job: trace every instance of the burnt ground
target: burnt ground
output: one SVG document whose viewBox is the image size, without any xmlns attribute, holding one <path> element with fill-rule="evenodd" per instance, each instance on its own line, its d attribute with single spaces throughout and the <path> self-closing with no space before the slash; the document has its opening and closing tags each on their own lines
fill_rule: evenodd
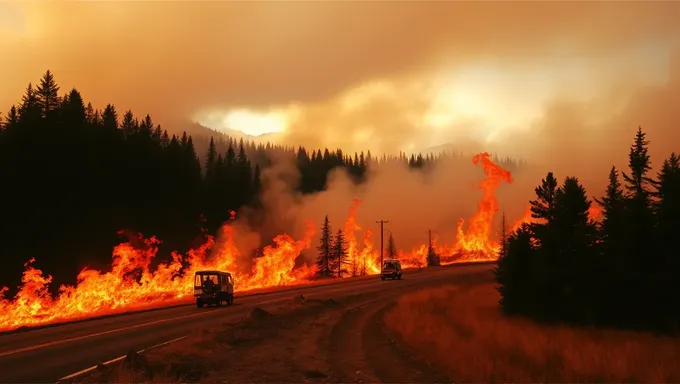
<svg viewBox="0 0 680 384">
<path fill-rule="evenodd" d="M 289 302 L 270 312 L 260 308 L 253 309 L 249 316 L 236 322 L 207 325 L 183 340 L 140 355 L 132 352 L 120 363 L 100 367 L 88 375 L 79 377 L 69 382 L 92 383 L 110 382 L 125 383 L 153 382 L 252 383 L 292 382 L 317 383 L 423 383 L 452 382 L 452 380 L 439 372 L 420 356 L 407 348 L 384 324 L 384 316 L 400 295 L 421 288 L 428 288 L 434 285 L 450 284 L 451 280 L 432 279 L 426 282 L 395 281 L 393 287 L 379 291 L 329 299 L 307 299 L 302 296 L 293 297 Z M 459 276 L 459 281 L 487 280 L 490 274 Z"/>
</svg>

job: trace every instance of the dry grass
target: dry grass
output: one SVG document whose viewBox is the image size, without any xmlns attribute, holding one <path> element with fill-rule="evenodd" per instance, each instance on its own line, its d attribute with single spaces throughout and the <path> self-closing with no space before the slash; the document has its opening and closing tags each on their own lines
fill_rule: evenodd
<svg viewBox="0 0 680 384">
<path fill-rule="evenodd" d="M 543 326 L 524 319 L 503 317 L 498 310 L 498 294 L 491 283 L 469 287 L 456 286 L 422 291 L 402 297 L 386 318 L 387 325 L 402 337 L 407 346 L 421 354 L 458 382 L 645 382 L 649 383 L 680 382 L 680 340 L 668 337 L 658 337 L 648 334 L 619 331 L 576 329 L 565 326 Z"/>
</svg>

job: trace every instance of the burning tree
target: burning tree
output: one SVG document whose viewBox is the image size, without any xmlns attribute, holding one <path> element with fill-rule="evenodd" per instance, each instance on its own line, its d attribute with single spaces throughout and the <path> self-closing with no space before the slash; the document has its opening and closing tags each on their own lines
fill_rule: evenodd
<svg viewBox="0 0 680 384">
<path fill-rule="evenodd" d="M 441 264 L 440 260 L 440 256 L 436 251 L 433 242 L 431 234 L 431 232 L 429 238 L 428 242 L 427 263 L 428 266 L 438 266 Z"/>
<path fill-rule="evenodd" d="M 343 233 L 342 229 L 339 229 L 335 237 L 332 252 L 332 257 L 334 270 L 337 271 L 337 277 L 340 278 L 348 271 L 343 267 L 349 263 L 348 258 L 348 254 L 346 241 Z"/>
<path fill-rule="evenodd" d="M 326 214 L 321 230 L 320 244 L 316 247 L 319 252 L 317 259 L 317 273 L 319 276 L 326 277 L 330 276 L 334 273 L 331 268 L 332 264 L 331 262 L 333 257 L 333 248 L 331 230 L 331 228 L 328 217 Z"/>
<path fill-rule="evenodd" d="M 391 232 L 388 237 L 387 248 L 387 258 L 392 259 L 397 258 L 397 250 L 395 241 L 393 236 Z"/>
<path fill-rule="evenodd" d="M 502 213 L 500 228 L 499 231 L 500 250 L 499 251 L 499 259 L 507 254 L 507 247 L 508 239 L 510 234 L 508 228 L 505 212 Z"/>
</svg>

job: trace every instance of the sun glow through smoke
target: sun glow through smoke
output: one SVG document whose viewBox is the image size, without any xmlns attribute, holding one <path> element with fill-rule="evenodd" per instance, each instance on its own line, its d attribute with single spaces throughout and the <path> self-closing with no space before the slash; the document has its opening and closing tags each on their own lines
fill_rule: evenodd
<svg viewBox="0 0 680 384">
<path fill-rule="evenodd" d="M 288 114 L 282 111 L 274 110 L 261 113 L 242 108 L 232 110 L 225 112 L 213 112 L 205 114 L 197 119 L 199 123 L 214 129 L 221 130 L 228 129 L 238 131 L 251 136 L 259 136 L 270 133 L 279 133 L 285 131 L 289 122 Z"/>
</svg>

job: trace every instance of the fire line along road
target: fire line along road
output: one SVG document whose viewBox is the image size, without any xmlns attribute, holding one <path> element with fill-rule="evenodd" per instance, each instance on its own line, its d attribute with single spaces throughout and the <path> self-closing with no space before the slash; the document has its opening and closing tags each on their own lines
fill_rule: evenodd
<svg viewBox="0 0 680 384">
<path fill-rule="evenodd" d="M 268 310 L 284 303 L 301 294 L 307 298 L 340 300 L 344 298 L 362 295 L 373 298 L 384 296 L 386 300 L 373 300 L 361 310 L 373 310 L 386 307 L 399 295 L 423 288 L 454 282 L 458 277 L 490 270 L 494 266 L 481 264 L 424 269 L 404 272 L 404 279 L 400 281 L 383 281 L 377 276 L 371 279 L 351 279 L 333 284 L 270 292 L 259 295 L 237 297 L 232 307 L 198 309 L 195 305 L 169 308 L 146 312 L 134 313 L 122 316 L 96 319 L 19 333 L 0 335 L 0 382 L 53 382 L 96 365 L 125 355 L 130 351 L 138 351 L 188 335 L 197 328 L 214 323 L 238 320 L 246 316 L 256 307 Z"/>
</svg>

